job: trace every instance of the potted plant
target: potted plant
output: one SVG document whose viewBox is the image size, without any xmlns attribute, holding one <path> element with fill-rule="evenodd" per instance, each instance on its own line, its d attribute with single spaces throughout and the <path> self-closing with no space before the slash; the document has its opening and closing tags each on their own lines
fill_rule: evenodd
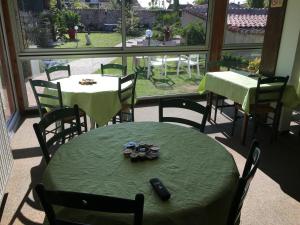
<svg viewBox="0 0 300 225">
<path fill-rule="evenodd" d="M 70 10 L 65 10 L 64 13 L 64 18 L 65 24 L 68 30 L 67 30 L 69 37 L 70 40 L 74 40 L 75 39 L 76 31 L 74 27 L 78 25 L 80 20 L 80 16 L 77 13 Z"/>
</svg>

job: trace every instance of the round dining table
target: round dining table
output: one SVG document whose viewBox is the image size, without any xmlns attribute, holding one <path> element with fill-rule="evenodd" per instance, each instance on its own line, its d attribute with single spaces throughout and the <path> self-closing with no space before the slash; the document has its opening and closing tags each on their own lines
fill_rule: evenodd
<svg viewBox="0 0 300 225">
<path fill-rule="evenodd" d="M 112 125 L 95 129 L 79 136 L 61 146 L 53 156 L 43 175 L 43 182 L 47 190 L 58 190 L 89 193 L 101 195 L 113 196 L 122 198 L 133 199 L 137 193 L 141 193 L 145 196 L 144 208 L 143 225 L 225 225 L 230 206 L 238 183 L 239 173 L 232 155 L 220 144 L 208 136 L 194 129 L 167 123 L 149 122 L 135 122 Z M 132 224 L 133 219 L 132 215 L 109 214 L 105 213 L 76 211 L 74 209 L 60 208 L 57 213 L 66 219 L 79 219 L 82 223 L 111 225 L 116 224 Z M 130 141 L 156 145 L 160 148 L 158 159 L 133 162 L 123 154 L 123 146 Z M 159 178 L 171 194 L 171 198 L 165 202 L 160 199 L 148 181 L 152 178 Z"/>
<path fill-rule="evenodd" d="M 73 75 L 69 77 L 56 80 L 52 82 L 60 82 L 61 89 L 62 93 L 63 105 L 72 107 L 76 104 L 94 121 L 101 126 L 107 124 L 111 119 L 114 116 L 118 113 L 121 108 L 121 105 L 118 94 L 118 77 L 96 74 L 83 74 L 79 75 Z M 83 85 L 79 83 L 84 79 L 92 79 L 96 83 L 88 85 Z M 53 90 L 49 89 L 45 89 L 43 93 L 52 95 Z M 43 103 L 50 103 L 51 99 L 42 99 Z"/>
</svg>

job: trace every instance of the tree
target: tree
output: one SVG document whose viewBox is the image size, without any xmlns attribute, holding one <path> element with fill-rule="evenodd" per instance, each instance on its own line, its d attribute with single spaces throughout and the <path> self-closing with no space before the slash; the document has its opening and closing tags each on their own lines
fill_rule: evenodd
<svg viewBox="0 0 300 225">
<path fill-rule="evenodd" d="M 247 3 L 250 8 L 264 8 L 265 6 L 265 0 L 247 0 Z"/>
</svg>

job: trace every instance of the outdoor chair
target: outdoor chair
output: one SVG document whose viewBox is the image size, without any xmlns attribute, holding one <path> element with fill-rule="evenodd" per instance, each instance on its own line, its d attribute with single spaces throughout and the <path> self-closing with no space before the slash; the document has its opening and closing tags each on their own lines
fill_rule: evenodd
<svg viewBox="0 0 300 225">
<path fill-rule="evenodd" d="M 260 159 L 260 151 L 258 143 L 256 140 L 253 140 L 251 145 L 249 154 L 244 168 L 243 173 L 238 182 L 238 186 L 233 199 L 229 213 L 227 223 L 227 225 L 238 225 L 240 222 L 241 208 L 242 210 L 243 203 L 248 191 L 251 182 L 257 170 Z"/>
<path fill-rule="evenodd" d="M 125 76 L 127 73 L 127 66 L 124 66 L 120 64 L 101 64 L 101 74 L 104 75 L 111 74 L 111 72 L 109 71 L 115 70 L 113 71 L 117 71 L 119 72 L 118 75 L 121 76 Z"/>
<path fill-rule="evenodd" d="M 121 105 L 121 109 L 113 119 L 113 123 L 117 123 L 116 122 L 118 118 L 120 123 L 125 122 L 134 122 L 134 113 L 135 97 L 135 93 L 137 74 L 135 73 L 123 77 L 119 77 L 118 88 L 118 94 Z"/>
<path fill-rule="evenodd" d="M 257 86 L 255 96 L 255 100 L 254 104 L 250 105 L 250 115 L 253 119 L 254 127 L 252 135 L 253 138 L 256 132 L 257 132 L 258 126 L 271 126 L 272 128 L 271 143 L 274 138 L 277 139 L 279 121 L 281 116 L 282 102 L 281 103 L 282 98 L 289 76 L 283 77 L 278 77 L 275 76 L 271 77 L 258 78 Z M 238 117 L 237 115 L 239 110 L 243 111 L 240 104 L 235 104 L 235 109 L 233 122 L 232 129 L 232 134 L 233 136 L 236 121 Z M 273 122 L 269 123 L 269 121 L 270 120 Z M 272 117 L 269 115 L 272 114 Z M 248 116 L 246 119 L 248 120 Z"/>
<path fill-rule="evenodd" d="M 159 122 L 171 122 L 184 124 L 189 125 L 199 130 L 200 132 L 204 132 L 206 122 L 210 107 L 208 106 L 205 107 L 200 104 L 193 101 L 187 99 L 177 98 L 175 99 L 161 99 L 159 103 Z M 172 117 L 164 116 L 164 109 L 166 108 L 170 108 L 185 109 L 193 111 L 202 115 L 202 121 L 200 116 L 198 120 L 202 122 L 200 123 L 196 122 L 188 119 L 176 117 Z"/>
<path fill-rule="evenodd" d="M 80 123 L 79 110 L 77 105 L 75 105 L 74 108 L 62 108 L 54 110 L 48 113 L 43 117 L 39 123 L 32 124 L 42 151 L 44 157 L 47 164 L 48 164 L 52 156 L 57 149 L 61 144 L 65 143 L 65 141 L 73 138 L 73 137 L 82 133 Z M 72 121 L 75 117 L 75 123 L 70 124 L 65 122 L 70 120 L 71 117 Z"/>
<path fill-rule="evenodd" d="M 71 76 L 70 65 L 65 65 L 67 66 L 61 65 L 57 66 L 55 66 L 45 69 L 48 81 L 51 81 L 63 78 L 69 77 Z M 64 74 L 60 73 L 58 74 L 54 72 L 58 72 L 59 71 L 66 71 L 68 72 Z"/>
<path fill-rule="evenodd" d="M 39 113 L 39 115 L 41 119 L 49 112 L 46 110 L 51 111 L 58 108 L 64 108 L 62 97 L 61 87 L 59 82 L 55 83 L 49 81 L 39 80 L 35 80 L 29 79 L 30 84 L 32 88 L 37 105 Z M 87 121 L 86 114 L 84 111 L 80 110 L 79 112 L 80 118 L 83 118 L 83 123 L 82 121 L 81 125 L 84 129 L 85 132 L 87 132 Z M 48 94 L 44 94 L 44 88 L 47 88 L 52 90 L 53 91 L 53 95 Z M 64 121 L 67 123 L 73 123 L 73 119 L 69 117 L 70 121 Z M 47 104 L 40 101 L 43 100 L 47 100 Z"/>
<path fill-rule="evenodd" d="M 200 76 L 200 71 L 199 58 L 199 54 L 192 54 L 187 56 L 185 55 L 180 55 L 178 60 L 177 69 L 177 75 L 179 75 L 180 70 L 182 66 L 184 66 L 186 67 L 190 78 L 192 78 L 191 72 L 191 68 L 194 66 L 196 66 L 197 70 L 197 75 Z"/>
<path fill-rule="evenodd" d="M 135 198 L 134 200 L 114 197 L 84 193 L 61 191 L 54 191 L 46 190 L 43 184 L 38 184 L 35 188 L 40 200 L 41 204 L 45 210 L 46 216 L 50 225 L 84 225 L 77 222 L 72 219 L 72 221 L 62 219 L 57 217 L 56 212 L 54 209 L 54 205 L 69 208 L 69 210 L 76 209 L 99 212 L 125 214 L 133 214 L 133 225 L 142 225 L 143 216 L 144 198 L 143 194 L 136 194 Z"/>
</svg>

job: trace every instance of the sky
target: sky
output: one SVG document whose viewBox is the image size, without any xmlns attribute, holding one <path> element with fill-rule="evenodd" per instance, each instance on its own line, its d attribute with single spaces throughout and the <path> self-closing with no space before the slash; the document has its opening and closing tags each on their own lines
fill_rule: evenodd
<svg viewBox="0 0 300 225">
<path fill-rule="evenodd" d="M 138 0 L 138 1 L 142 7 L 149 7 L 149 2 L 151 2 L 151 0 Z M 185 4 L 189 3 L 191 4 L 195 1 L 193 0 L 179 0 L 180 5 L 181 4 Z M 236 3 L 240 2 L 241 4 L 247 1 L 245 0 L 228 0 L 231 2 Z M 167 2 L 171 2 L 169 0 L 165 0 L 165 7 L 166 7 L 170 4 Z M 174 1 L 172 0 L 171 0 L 172 2 Z"/>
</svg>

